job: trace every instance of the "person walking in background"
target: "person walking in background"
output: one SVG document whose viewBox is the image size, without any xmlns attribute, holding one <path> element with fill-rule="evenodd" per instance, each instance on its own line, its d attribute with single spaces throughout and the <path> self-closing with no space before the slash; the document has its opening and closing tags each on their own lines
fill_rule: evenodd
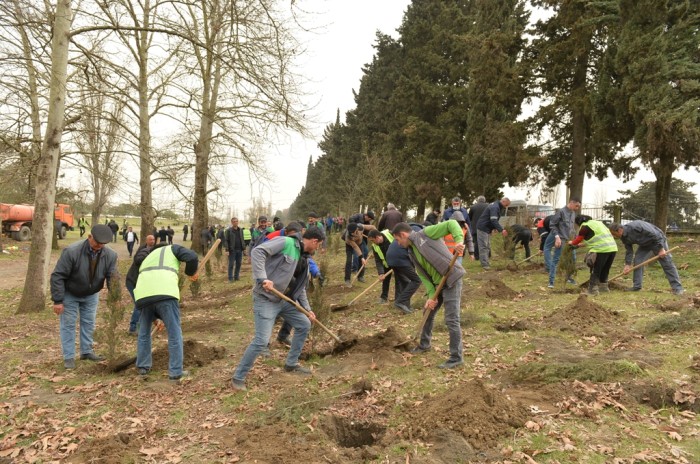
<svg viewBox="0 0 700 464">
<path fill-rule="evenodd" d="M 172 245 L 173 243 L 174 236 L 175 232 L 169 224 L 166 229 L 167 236 L 167 240 L 168 244 Z"/>
<path fill-rule="evenodd" d="M 550 220 L 550 232 L 544 245 L 545 263 L 548 259 L 547 256 L 550 255 L 549 262 L 549 277 L 548 288 L 554 288 L 555 275 L 562 251 L 562 244 L 573 238 L 575 234 L 575 224 L 576 212 L 581 208 L 581 202 L 579 198 L 575 197 L 571 197 L 568 202 L 567 205 L 557 211 Z M 568 283 L 576 284 L 571 277 L 567 276 Z M 575 261 L 575 252 L 572 257 Z M 554 252 L 551 251 L 554 246 Z"/>
<path fill-rule="evenodd" d="M 393 203 L 388 203 L 386 210 L 380 217 L 377 227 L 378 230 L 382 231 L 386 230 L 391 231 L 395 225 L 403 221 L 403 215 L 396 207 Z"/>
<path fill-rule="evenodd" d="M 684 292 L 677 269 L 672 259 L 665 234 L 659 228 L 652 224 L 641 220 L 636 220 L 624 225 L 616 223 L 609 224 L 609 228 L 613 236 L 620 239 L 626 248 L 624 273 L 628 275 L 632 267 L 640 264 L 653 256 L 658 256 L 660 264 L 671 287 L 672 291 L 675 295 L 680 295 Z M 633 277 L 633 285 L 629 290 L 638 291 L 642 289 L 643 277 L 643 267 L 634 270 Z M 638 245 L 636 253 L 632 245 Z"/>
<path fill-rule="evenodd" d="M 608 281 L 609 271 L 614 261 L 617 250 L 617 245 L 614 238 L 606 225 L 599 221 L 592 220 L 591 216 L 581 215 L 576 217 L 575 221 L 576 225 L 580 226 L 577 237 L 573 240 L 569 242 L 569 245 L 577 247 L 583 243 L 587 248 L 587 253 L 584 261 L 591 270 L 587 294 L 593 296 L 598 295 L 600 291 L 605 292 L 609 292 Z"/>
<path fill-rule="evenodd" d="M 168 236 L 167 230 L 166 230 L 164 226 L 161 226 L 161 228 L 158 232 L 158 239 L 159 243 L 167 244 Z"/>
<path fill-rule="evenodd" d="M 326 218 L 325 217 L 326 236 L 330 235 L 332 231 L 334 223 L 334 220 L 330 212 L 328 212 Z"/>
<path fill-rule="evenodd" d="M 189 228 L 187 224 L 186 223 L 183 227 L 182 232 L 183 230 L 183 242 L 187 241 L 188 231 L 189 233 Z"/>
<path fill-rule="evenodd" d="M 487 209 L 488 205 L 484 196 L 483 195 L 477 197 L 476 203 L 471 206 L 468 213 L 469 220 L 472 225 L 471 230 L 472 240 L 474 244 L 474 257 L 477 261 L 480 259 L 477 236 L 477 224 L 480 217 L 483 212 Z"/>
<path fill-rule="evenodd" d="M 168 245 L 161 243 L 148 254 L 141 264 L 134 294 L 137 308 L 141 311 L 138 334 L 136 367 L 139 375 L 144 376 L 149 374 L 152 366 L 151 329 L 155 319 L 163 320 L 168 336 L 169 367 L 168 368 L 169 380 L 179 382 L 182 377 L 188 376 L 188 372 L 183 370 L 183 343 L 180 317 L 179 298 L 179 270 L 181 261 L 185 263 L 185 273 L 193 281 L 197 281 L 198 257 L 196 252 L 179 245 Z"/>
<path fill-rule="evenodd" d="M 437 311 L 444 303 L 444 317 L 449 335 L 449 358 L 437 367 L 444 369 L 453 369 L 463 364 L 463 348 L 460 316 L 462 281 L 465 271 L 459 262 L 455 262 L 452 268 L 448 267 L 452 257 L 442 239 L 451 233 L 456 244 L 455 250 L 459 253 L 464 251 L 462 230 L 455 220 L 447 220 L 437 225 L 429 226 L 422 230 L 415 232 L 408 223 L 400 223 L 393 229 L 393 234 L 399 245 L 408 250 L 409 256 L 428 292 L 428 298 L 424 307 L 424 311 L 430 311 L 420 336 L 420 343 L 411 351 L 416 354 L 426 352 L 432 349 L 431 343 L 434 320 Z M 444 275 L 446 279 L 441 295 L 435 296 L 436 290 Z"/>
<path fill-rule="evenodd" d="M 156 243 L 155 237 L 153 235 L 149 235 L 145 239 L 146 243 L 138 248 L 134 256 L 133 261 L 127 273 L 125 283 L 126 288 L 130 295 L 134 304 L 130 321 L 128 334 L 133 336 L 137 335 L 137 328 L 141 313 L 135 303 L 134 290 L 137 284 L 140 265 L 146 257 L 152 250 Z"/>
<path fill-rule="evenodd" d="M 89 227 L 90 225 L 86 220 L 84 217 L 81 217 L 78 222 L 78 225 L 80 233 L 80 238 L 82 238 L 86 230 L 86 227 Z"/>
<path fill-rule="evenodd" d="M 124 235 L 124 239 L 126 242 L 127 248 L 128 254 L 129 252 L 129 257 L 132 257 L 134 245 L 139 242 L 137 234 L 133 230 L 130 225 Z"/>
<path fill-rule="evenodd" d="M 243 229 L 239 226 L 239 221 L 237 217 L 233 217 L 231 220 L 231 226 L 226 229 L 223 234 L 223 247 L 228 258 L 228 278 L 229 282 L 240 281 L 240 271 L 242 263 L 243 253 L 245 246 L 245 241 L 243 233 Z"/>
<path fill-rule="evenodd" d="M 476 226 L 477 230 L 477 239 L 479 251 L 479 258 L 481 265 L 484 270 L 490 270 L 490 260 L 491 245 L 490 236 L 493 231 L 497 231 L 505 237 L 509 234 L 500 224 L 499 220 L 501 215 L 501 208 L 506 208 L 510 205 L 510 201 L 506 196 L 499 201 L 496 201 L 488 205 L 484 211 L 480 216 Z"/>
<path fill-rule="evenodd" d="M 202 255 L 206 255 L 214 239 L 214 238 L 209 227 L 203 226 L 200 234 L 200 238 L 202 250 Z"/>
<path fill-rule="evenodd" d="M 107 225 L 99 224 L 92 228 L 86 240 L 73 243 L 63 250 L 50 277 L 51 295 L 54 313 L 59 316 L 61 344 L 65 369 L 75 369 L 75 346 L 76 322 L 80 320 L 80 360 L 101 361 L 105 358 L 94 353 L 93 346 L 93 335 L 100 290 L 104 287 L 105 281 L 109 287 L 118 286 L 117 253 L 104 245 L 112 240 L 113 232 Z"/>
<path fill-rule="evenodd" d="M 119 226 L 115 220 L 111 219 L 108 223 L 108 226 L 112 233 L 113 237 L 112 242 L 116 243 L 119 230 Z"/>
</svg>

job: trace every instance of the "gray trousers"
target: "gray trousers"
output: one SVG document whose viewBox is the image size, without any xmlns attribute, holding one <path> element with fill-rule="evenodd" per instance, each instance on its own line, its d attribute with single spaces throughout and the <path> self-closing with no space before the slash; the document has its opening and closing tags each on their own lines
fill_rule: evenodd
<svg viewBox="0 0 700 464">
<path fill-rule="evenodd" d="M 682 287 L 677 269 L 670 254 L 658 260 L 671 286 L 672 290 L 681 290 Z M 635 253 L 634 260 L 634 265 L 637 265 L 650 258 L 654 255 L 653 249 L 638 247 Z M 633 271 L 633 288 L 642 288 L 644 266 Z M 664 249 L 668 250 L 668 244 L 664 242 Z"/>
<path fill-rule="evenodd" d="M 423 348 L 427 348 L 431 346 L 432 332 L 435 316 L 441 305 L 444 305 L 444 317 L 445 323 L 448 329 L 449 337 L 450 360 L 455 361 L 463 359 L 462 335 L 460 321 L 460 315 L 462 280 L 460 279 L 451 287 L 444 287 L 441 296 L 442 302 L 432 311 L 425 324 L 421 334 L 419 346 Z"/>
<path fill-rule="evenodd" d="M 490 233 L 481 230 L 477 230 L 477 243 L 479 251 L 479 260 L 482 268 L 486 268 L 490 267 L 489 260 L 490 253 L 491 249 L 490 243 L 491 239 Z"/>
</svg>

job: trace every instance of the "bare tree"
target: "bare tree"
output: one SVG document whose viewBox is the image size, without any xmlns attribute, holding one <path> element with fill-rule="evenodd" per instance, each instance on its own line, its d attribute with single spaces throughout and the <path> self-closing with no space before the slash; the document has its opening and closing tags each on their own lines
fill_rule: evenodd
<svg viewBox="0 0 700 464">
<path fill-rule="evenodd" d="M 297 77 L 291 72 L 291 65 L 300 48 L 287 24 L 289 18 L 277 7 L 285 2 L 274 0 L 255 0 L 244 2 L 232 0 L 194 0 L 185 7 L 177 9 L 189 40 L 188 63 L 196 77 L 194 85 L 181 90 L 189 95 L 190 107 L 200 124 L 192 131 L 195 162 L 193 209 L 193 229 L 200 230 L 208 224 L 208 197 L 213 191 L 209 186 L 211 165 L 242 161 L 253 171 L 261 171 L 264 166 L 249 147 L 256 145 L 259 138 L 281 128 L 305 132 L 298 95 Z M 200 249 L 199 234 L 194 234 L 191 248 Z"/>
<path fill-rule="evenodd" d="M 18 313 L 40 311 L 45 307 L 48 270 L 54 224 L 54 203 L 56 192 L 56 180 L 64 121 L 69 44 L 72 15 L 71 0 L 57 0 L 53 26 L 53 35 L 51 55 L 50 93 L 46 131 L 37 172 L 37 184 L 43 187 L 36 192 L 35 201 L 35 210 L 33 223 L 34 235 L 31 245 L 28 267 L 28 273 L 34 277 L 26 280 L 21 300 L 17 310 Z"/>
</svg>

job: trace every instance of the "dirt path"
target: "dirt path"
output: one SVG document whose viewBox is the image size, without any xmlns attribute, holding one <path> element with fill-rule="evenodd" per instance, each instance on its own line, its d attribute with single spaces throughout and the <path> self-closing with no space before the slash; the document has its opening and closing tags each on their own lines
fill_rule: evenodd
<svg viewBox="0 0 700 464">
<path fill-rule="evenodd" d="M 29 242 L 24 242 L 21 251 L 13 252 L 20 254 L 16 258 L 0 261 L 0 290 L 7 290 L 22 287 L 24 283 L 27 272 Z M 131 260 L 126 249 L 126 245 L 122 242 L 113 244 L 110 247 L 117 252 L 119 260 Z M 52 252 L 49 269 L 53 270 L 55 264 L 60 252 Z M 66 246 L 62 243 L 62 247 Z"/>
</svg>

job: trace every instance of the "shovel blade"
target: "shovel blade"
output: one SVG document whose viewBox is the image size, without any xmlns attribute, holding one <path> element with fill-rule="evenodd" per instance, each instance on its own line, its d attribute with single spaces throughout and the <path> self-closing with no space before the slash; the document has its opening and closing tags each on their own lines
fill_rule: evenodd
<svg viewBox="0 0 700 464">
<path fill-rule="evenodd" d="M 349 308 L 349 305 L 347 304 L 342 304 L 338 305 L 331 305 L 330 308 L 333 312 L 345 310 Z"/>
</svg>

